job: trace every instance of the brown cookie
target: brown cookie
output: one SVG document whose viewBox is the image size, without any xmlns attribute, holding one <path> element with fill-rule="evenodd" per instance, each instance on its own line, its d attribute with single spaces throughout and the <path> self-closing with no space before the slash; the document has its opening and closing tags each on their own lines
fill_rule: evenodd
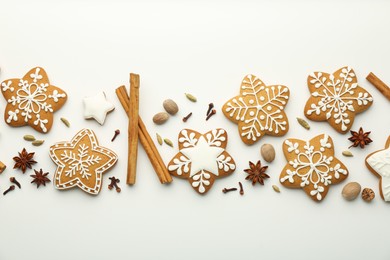
<svg viewBox="0 0 390 260">
<path fill-rule="evenodd" d="M 390 203 L 390 136 L 389 136 L 385 145 L 385 148 L 372 153 L 367 156 L 365 161 L 368 168 L 375 175 L 380 178 L 379 182 L 379 186 L 380 194 L 383 200 Z"/>
<path fill-rule="evenodd" d="M 188 179 L 191 185 L 198 193 L 203 194 L 207 193 L 217 178 L 229 175 L 234 171 L 236 167 L 235 162 L 226 149 L 228 139 L 226 131 L 222 129 L 215 129 L 203 134 L 201 134 L 193 130 L 188 129 L 184 129 L 180 131 L 178 138 L 179 153 L 177 153 L 169 163 L 167 167 L 171 175 L 184 179 Z"/>
<path fill-rule="evenodd" d="M 4 80 L 1 84 L 1 90 L 5 99 L 7 102 L 7 107 L 5 108 L 4 119 L 7 124 L 11 126 L 21 126 L 28 125 L 30 126 L 39 132 L 44 133 L 49 132 L 53 124 L 53 113 L 62 107 L 66 101 L 67 97 L 66 93 L 61 89 L 50 84 L 49 79 L 44 69 L 39 67 L 31 69 L 22 79 L 10 79 Z"/>
<path fill-rule="evenodd" d="M 309 141 L 305 141 L 297 139 L 286 139 L 283 145 L 283 152 L 288 162 L 280 174 L 280 183 L 284 186 L 290 188 L 301 188 L 315 201 L 321 201 L 324 199 L 328 192 L 330 185 L 339 183 L 348 177 L 348 171 L 344 164 L 336 158 L 334 156 L 334 147 L 332 139 L 327 134 L 323 134 L 315 137 Z"/>
<path fill-rule="evenodd" d="M 61 190 L 72 188 L 76 186 L 89 194 L 96 195 L 100 192 L 102 185 L 102 174 L 104 173 L 114 166 L 117 161 L 117 155 L 112 151 L 99 145 L 96 136 L 92 130 L 88 129 L 83 129 L 75 135 L 70 142 L 60 142 L 55 144 L 50 147 L 50 157 L 58 165 L 54 177 L 54 184 L 56 188 Z"/>
<path fill-rule="evenodd" d="M 230 120 L 239 125 L 238 126 L 240 136 L 243 142 L 249 145 L 253 144 L 259 140 L 265 135 L 278 136 L 283 136 L 288 132 L 289 126 L 287 116 L 283 110 L 287 103 L 290 95 L 289 89 L 285 86 L 279 85 L 266 86 L 260 79 L 253 75 L 246 75 L 241 84 L 240 91 L 240 95 L 236 96 L 225 103 L 222 108 L 224 115 Z"/>
<path fill-rule="evenodd" d="M 348 132 L 352 126 L 356 114 L 360 113 L 366 110 L 372 105 L 373 99 L 371 95 L 363 88 L 358 85 L 356 76 L 353 70 L 349 67 L 344 67 L 331 74 L 320 72 L 315 72 L 309 75 L 307 82 L 311 95 L 305 106 L 304 113 L 307 118 L 314 121 L 328 121 L 329 123 L 334 129 L 343 134 Z"/>
</svg>

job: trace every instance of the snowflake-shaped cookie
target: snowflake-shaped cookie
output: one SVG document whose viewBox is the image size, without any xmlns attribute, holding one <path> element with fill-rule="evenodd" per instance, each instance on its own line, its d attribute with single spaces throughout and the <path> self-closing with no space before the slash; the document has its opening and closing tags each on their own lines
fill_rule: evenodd
<svg viewBox="0 0 390 260">
<path fill-rule="evenodd" d="M 215 129 L 204 134 L 188 129 L 183 129 L 179 134 L 178 139 L 179 153 L 168 163 L 168 171 L 174 176 L 186 179 L 188 179 L 194 189 L 201 194 L 205 194 L 212 186 L 216 178 L 222 177 L 230 174 L 235 170 L 236 166 L 233 159 L 225 149 L 227 145 L 227 134 L 225 130 L 221 129 Z"/>
<path fill-rule="evenodd" d="M 334 148 L 332 139 L 327 134 L 322 134 L 306 142 L 302 140 L 294 139 L 287 139 L 283 145 L 283 152 L 288 162 L 282 171 L 280 177 L 281 184 L 289 188 L 302 188 L 314 201 L 320 201 L 324 199 L 327 194 L 330 185 L 339 183 L 348 177 L 348 170 L 341 161 L 334 157 Z"/>
<path fill-rule="evenodd" d="M 53 113 L 62 107 L 67 99 L 66 93 L 61 89 L 50 84 L 48 77 L 44 69 L 39 67 L 31 69 L 22 79 L 10 79 L 6 80 L 1 83 L 1 88 L 3 95 L 7 102 L 5 113 L 5 119 L 6 123 L 12 126 L 20 126 L 29 125 L 36 130 L 43 133 L 47 133 L 51 129 L 53 122 Z"/>
<path fill-rule="evenodd" d="M 373 99 L 371 95 L 364 89 L 358 85 L 356 76 L 353 70 L 349 67 L 343 67 L 332 74 L 317 72 L 312 73 L 308 78 L 308 86 L 311 93 L 311 96 L 307 102 L 304 110 L 307 118 L 314 121 L 328 121 L 334 129 L 341 133 L 345 133 L 349 131 L 352 126 L 355 116 L 355 114 L 360 113 L 366 110 L 371 106 Z"/>
<path fill-rule="evenodd" d="M 389 136 L 384 149 L 372 153 L 366 157 L 366 165 L 370 171 L 380 178 L 379 187 L 380 185 L 380 195 L 386 202 L 390 202 L 390 136 Z"/>
<path fill-rule="evenodd" d="M 60 142 L 50 147 L 50 156 L 57 165 L 57 167 L 54 178 L 54 184 L 57 189 L 68 189 L 77 186 L 89 194 L 96 195 L 100 192 L 102 185 L 102 174 L 114 166 L 117 161 L 117 155 L 112 151 L 106 148 L 99 146 L 98 141 L 93 131 L 89 129 L 83 129 L 69 142 Z"/>
<path fill-rule="evenodd" d="M 250 145 L 257 141 L 265 135 L 280 136 L 286 134 L 289 128 L 287 116 L 283 110 L 289 99 L 289 90 L 287 87 L 280 85 L 266 86 L 260 79 L 253 75 L 247 75 L 242 81 L 240 89 L 240 95 L 236 96 L 225 103 L 222 109 L 225 116 L 230 120 L 238 124 L 240 136 L 243 142 Z"/>
</svg>

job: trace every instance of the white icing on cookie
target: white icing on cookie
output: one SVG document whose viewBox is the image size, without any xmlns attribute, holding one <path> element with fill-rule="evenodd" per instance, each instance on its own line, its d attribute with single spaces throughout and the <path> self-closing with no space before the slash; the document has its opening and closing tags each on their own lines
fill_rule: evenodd
<svg viewBox="0 0 390 260">
<path fill-rule="evenodd" d="M 84 107 L 84 118 L 88 119 L 91 118 L 95 119 L 99 124 L 103 125 L 105 121 L 107 114 L 115 108 L 113 104 L 107 101 L 106 97 L 104 92 L 101 92 L 96 95 L 91 97 L 87 97 L 83 99 Z"/>
<path fill-rule="evenodd" d="M 242 82 L 241 91 L 241 95 L 226 104 L 225 115 L 234 120 L 245 122 L 245 125 L 241 126 L 241 137 L 255 142 L 262 136 L 262 132 L 266 131 L 278 134 L 286 129 L 287 121 L 286 117 L 283 111 L 284 107 L 289 99 L 288 88 L 284 86 L 265 86 L 263 82 L 254 75 L 247 75 Z"/>
<path fill-rule="evenodd" d="M 86 192 L 96 196 L 102 188 L 102 174 L 113 166 L 114 166 L 117 161 L 117 155 L 112 151 L 99 145 L 96 137 L 92 130 L 88 129 L 83 129 L 69 142 L 61 142 L 51 146 L 50 149 L 50 156 L 57 165 L 58 166 L 55 173 L 54 180 L 55 187 L 58 189 L 68 189 L 77 186 Z M 91 185 L 87 182 L 91 177 L 93 175 L 95 181 Z M 76 152 L 71 151 L 75 148 Z M 84 144 L 81 140 L 85 140 Z"/>
<path fill-rule="evenodd" d="M 359 92 L 357 97 L 353 96 L 358 86 L 356 82 L 356 75 L 350 67 L 344 67 L 339 75 L 340 79 L 335 80 L 335 76 L 331 73 L 328 77 L 319 72 L 313 73 L 309 76 L 310 82 L 315 88 L 320 90 L 311 93 L 311 96 L 316 97 L 322 97 L 317 103 L 311 103 L 310 108 L 305 112 L 309 116 L 313 114 L 319 115 L 325 113 L 326 113 L 326 119 L 333 118 L 336 125 L 341 125 L 341 131 L 347 131 L 351 122 L 347 111 L 355 112 L 355 108 L 354 105 L 361 106 L 365 106 L 373 100 L 369 93 L 363 89 Z"/>
<path fill-rule="evenodd" d="M 192 177 L 196 174 L 203 170 L 214 173 L 218 177 L 218 170 L 217 159 L 220 154 L 225 150 L 221 148 L 209 145 L 202 135 L 197 143 L 194 147 L 185 148 L 179 151 L 190 160 L 192 164 L 191 166 L 190 177 Z"/>
<path fill-rule="evenodd" d="M 340 174 L 347 175 L 347 170 L 342 168 L 340 164 L 336 164 L 333 168 L 331 165 L 334 159 L 333 156 L 327 156 L 323 154 L 327 149 L 333 149 L 330 141 L 328 135 L 324 135 L 320 140 L 320 146 L 318 151 L 308 140 L 301 151 L 298 143 L 294 143 L 290 140 L 286 140 L 285 143 L 288 147 L 286 152 L 296 154 L 295 159 L 288 162 L 294 169 L 293 171 L 288 169 L 285 176 L 280 179 L 281 183 L 287 181 L 291 183 L 295 183 L 294 176 L 298 176 L 300 180 L 300 187 L 309 186 L 311 183 L 315 188 L 309 192 L 311 196 L 315 196 L 319 202 L 323 198 L 321 194 L 325 190 L 324 186 L 327 186 L 332 183 L 332 175 L 329 174 L 334 172 L 334 177 L 339 180 Z"/>
<path fill-rule="evenodd" d="M 46 126 L 49 120 L 45 119 L 41 119 L 39 114 L 43 111 L 52 113 L 54 110 L 48 99 L 55 95 L 55 100 L 56 104 L 61 98 L 66 98 L 66 94 L 55 89 L 52 94 L 48 94 L 50 85 L 47 83 L 38 83 L 38 80 L 47 80 L 42 73 L 43 69 L 37 67 L 34 71 L 27 76 L 27 80 L 23 79 L 19 80 L 18 86 L 12 86 L 12 81 L 10 80 L 2 82 L 2 91 L 14 93 L 17 88 L 15 95 L 10 96 L 10 98 L 6 101 L 15 108 L 8 111 L 8 117 L 6 120 L 7 123 L 15 122 L 22 118 L 25 123 L 31 122 L 35 125 L 39 126 L 42 132 L 46 133 L 48 130 Z"/>
<path fill-rule="evenodd" d="M 388 148 L 383 150 L 375 153 L 370 156 L 366 159 L 367 162 L 373 170 L 381 176 L 381 187 L 383 196 L 385 201 L 390 201 L 390 147 Z"/>
<path fill-rule="evenodd" d="M 221 171 L 225 173 L 235 169 L 235 164 L 230 155 L 225 152 L 224 145 L 227 141 L 225 129 L 216 129 L 208 133 L 197 138 L 194 131 L 185 129 L 181 131 L 178 139 L 179 143 L 183 148 L 179 151 L 181 154 L 179 158 L 175 158 L 169 163 L 168 168 L 169 171 L 174 172 L 179 176 L 185 174 L 189 174 L 188 178 L 191 179 L 191 186 L 200 193 L 205 193 L 207 186 L 211 185 L 210 179 L 218 176 Z"/>
</svg>

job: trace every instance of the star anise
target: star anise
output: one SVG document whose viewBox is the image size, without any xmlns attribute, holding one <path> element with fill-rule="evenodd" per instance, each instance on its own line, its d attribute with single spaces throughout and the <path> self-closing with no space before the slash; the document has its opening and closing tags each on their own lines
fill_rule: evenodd
<svg viewBox="0 0 390 260">
<path fill-rule="evenodd" d="M 34 170 L 35 171 L 35 175 L 31 175 L 29 176 L 33 177 L 33 181 L 31 181 L 31 183 L 35 183 L 37 184 L 37 188 L 39 188 L 40 185 L 43 184 L 43 186 L 46 186 L 46 182 L 51 182 L 49 178 L 45 177 L 50 173 L 43 173 L 43 171 L 41 168 L 40 171 Z"/>
<path fill-rule="evenodd" d="M 252 181 L 252 185 L 255 185 L 257 181 L 260 185 L 264 185 L 264 179 L 269 178 L 270 178 L 269 175 L 268 175 L 265 173 L 268 167 L 269 166 L 261 166 L 261 164 L 260 160 L 259 160 L 256 165 L 253 163 L 249 161 L 249 165 L 250 167 L 251 168 L 243 170 L 249 175 L 246 178 L 246 180 L 250 180 Z"/>
<path fill-rule="evenodd" d="M 24 174 L 27 168 L 31 169 L 33 164 L 37 163 L 34 159 L 33 161 L 34 152 L 32 153 L 28 153 L 24 147 L 21 153 L 17 153 L 20 155 L 18 156 L 13 157 L 13 160 L 16 162 L 14 166 L 14 169 L 17 168 L 21 169 Z"/>
<path fill-rule="evenodd" d="M 347 139 L 354 143 L 348 148 L 352 147 L 356 147 L 361 146 L 359 147 L 364 148 L 366 144 L 367 145 L 373 141 L 367 136 L 372 132 L 364 132 L 362 128 L 361 126 L 358 132 L 352 131 L 350 131 L 350 132 L 352 136 L 349 138 Z"/>
</svg>

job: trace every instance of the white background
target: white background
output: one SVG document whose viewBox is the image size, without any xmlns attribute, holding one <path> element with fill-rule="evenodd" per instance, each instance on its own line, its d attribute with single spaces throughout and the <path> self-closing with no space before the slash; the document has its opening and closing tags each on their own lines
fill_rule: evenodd
<svg viewBox="0 0 390 260">
<path fill-rule="evenodd" d="M 50 134 L 42 135 L 28 127 L 10 128 L 1 119 L 0 158 L 9 167 L 0 177 L 1 192 L 9 187 L 9 176 L 15 176 L 23 185 L 22 189 L 0 197 L 0 259 L 265 259 L 389 259 L 390 207 L 379 198 L 378 180 L 364 165 L 365 155 L 383 148 L 390 131 L 389 102 L 364 78 L 371 71 L 390 84 L 389 1 L 230 1 L 226 2 L 190 1 L 146 1 L 142 2 L 108 1 L 38 1 L 0 1 L 0 80 L 22 76 L 35 65 L 46 68 L 51 83 L 67 91 L 69 98 L 64 107 L 55 114 L 55 121 Z M 160 184 L 141 146 L 139 150 L 137 182 L 132 188 L 124 184 L 127 164 L 127 118 L 115 95 L 114 89 L 122 84 L 128 84 L 129 72 L 141 74 L 140 112 L 153 138 L 156 132 L 174 141 L 177 148 L 177 134 L 184 126 L 203 132 L 218 127 L 226 128 L 229 135 L 228 151 L 237 161 L 237 170 L 233 175 L 217 181 L 206 196 L 199 196 L 185 180 L 175 179 L 169 186 Z M 12 157 L 24 147 L 36 153 L 37 169 L 42 168 L 53 176 L 55 166 L 48 156 L 48 147 L 55 142 L 70 140 L 76 132 L 85 127 L 95 130 L 101 144 L 118 152 L 119 162 L 104 178 L 104 187 L 97 197 L 89 196 L 80 190 L 58 191 L 50 184 L 37 190 L 30 182 L 33 171 L 22 173 L 13 169 Z M 309 94 L 306 84 L 307 75 L 313 71 L 333 72 L 346 64 L 354 68 L 361 86 L 365 87 L 375 99 L 371 109 L 356 117 L 352 130 L 357 130 L 360 126 L 371 131 L 374 142 L 364 149 L 353 148 L 354 158 L 343 157 L 340 153 L 349 146 L 348 135 L 340 135 L 326 123 L 311 122 L 311 131 L 304 130 L 296 121 L 296 117 L 303 117 L 303 108 Z M 284 138 L 266 137 L 250 147 L 240 141 L 237 127 L 223 116 L 220 109 L 224 102 L 238 93 L 241 79 L 248 73 L 257 74 L 266 84 L 283 84 L 289 87 L 292 94 L 286 109 L 290 122 L 290 130 Z M 350 175 L 344 184 L 332 186 L 323 203 L 315 203 L 301 190 L 287 190 L 278 183 L 278 177 L 286 162 L 281 149 L 282 141 L 288 137 L 308 139 L 325 132 L 334 138 L 337 156 L 350 169 Z M 276 149 L 276 160 L 270 164 L 268 172 L 271 177 L 263 186 L 253 186 L 245 179 L 248 162 L 260 159 L 259 149 L 263 143 L 272 143 Z M 83 120 L 82 98 L 103 90 L 116 107 L 102 127 L 93 120 Z M 358 181 L 364 187 L 372 187 L 378 196 L 369 205 L 361 199 L 348 203 L 341 196 L 342 186 L 349 181 Z M 180 107 L 180 113 L 162 126 L 154 126 L 151 116 L 162 110 L 162 101 L 167 98 L 175 99 Z M 236 193 L 222 194 L 221 189 L 237 185 L 238 180 L 244 182 L 245 196 Z M 120 177 L 122 190 L 120 194 L 107 189 L 109 176 Z M 26 133 L 45 139 L 45 144 L 37 148 L 22 139 Z M 178 151 L 165 145 L 158 148 L 166 164 Z M 219 114 L 206 123 L 205 114 L 209 101 L 216 104 Z M 183 95 L 187 91 L 198 97 L 198 103 L 191 103 Z M 123 131 L 114 143 L 109 142 L 116 128 Z M 60 121 L 60 117 L 67 117 L 72 124 L 68 130 Z M 180 119 L 189 112 L 193 112 L 192 118 L 185 124 Z M 281 186 L 281 194 L 273 192 L 272 183 Z M 0 109 L 4 110 L 6 102 L 0 97 Z"/>
</svg>

